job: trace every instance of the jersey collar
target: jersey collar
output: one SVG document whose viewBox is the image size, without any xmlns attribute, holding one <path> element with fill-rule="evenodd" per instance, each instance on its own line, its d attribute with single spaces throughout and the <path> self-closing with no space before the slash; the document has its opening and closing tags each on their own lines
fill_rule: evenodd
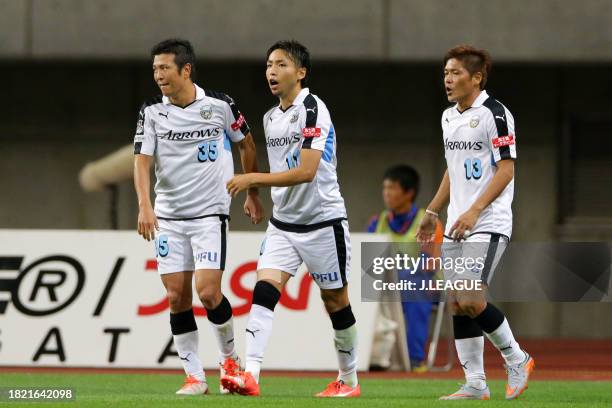
<svg viewBox="0 0 612 408">
<path fill-rule="evenodd" d="M 205 94 L 204 90 L 194 83 L 193 85 L 194 85 L 196 91 L 196 95 L 195 100 L 200 100 L 204 98 Z M 171 103 L 168 97 L 164 96 L 162 96 L 162 102 L 166 105 L 172 104 Z"/>
<path fill-rule="evenodd" d="M 474 102 L 473 101 L 472 107 L 480 107 L 486 100 L 489 96 L 486 91 L 487 90 L 482 90 L 481 92 Z"/>
<path fill-rule="evenodd" d="M 487 94 L 486 90 L 482 90 L 481 92 L 470 107 L 470 108 L 465 109 L 467 110 L 471 108 L 476 108 L 482 106 L 484 102 L 488 99 L 489 95 Z M 458 112 L 458 104 L 455 104 L 455 108 Z"/>
<path fill-rule="evenodd" d="M 304 100 L 309 93 L 309 88 L 303 88 L 298 94 L 294 100 L 291 106 L 296 106 L 302 104 Z M 282 109 L 280 104 L 280 102 L 278 106 L 281 111 L 282 111 Z M 286 112 L 289 108 L 285 111 Z"/>
</svg>

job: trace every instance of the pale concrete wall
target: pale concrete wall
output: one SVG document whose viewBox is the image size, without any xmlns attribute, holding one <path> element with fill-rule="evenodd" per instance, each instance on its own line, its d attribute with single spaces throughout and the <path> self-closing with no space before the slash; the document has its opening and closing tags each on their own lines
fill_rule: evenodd
<svg viewBox="0 0 612 408">
<path fill-rule="evenodd" d="M 261 59 L 268 46 L 278 38 L 296 38 L 307 44 L 318 58 L 415 61 L 422 60 L 438 60 L 444 51 L 457 43 L 471 42 L 489 49 L 498 60 L 517 61 L 612 61 L 612 3 L 605 0 L 551 0 L 543 1 L 521 0 L 475 0 L 453 4 L 443 0 L 311 0 L 307 2 L 295 0 L 184 0 L 177 2 L 150 0 L 1 0 L 0 5 L 0 58 L 14 57 L 29 58 L 146 58 L 151 45 L 162 38 L 170 36 L 182 36 L 191 39 L 203 58 Z"/>
<path fill-rule="evenodd" d="M 452 3 L 445 1 L 391 0 L 390 25 L 391 40 L 390 55 L 391 59 L 439 59 L 440 50 L 459 43 L 473 43 L 492 51 L 498 60 L 522 61 L 541 61 L 554 60 L 573 61 L 597 59 L 611 60 L 612 56 L 612 29 L 608 26 L 612 15 L 612 3 L 604 0 L 588 0 L 579 2 L 563 0 L 532 1 L 528 0 L 483 0 Z"/>
<path fill-rule="evenodd" d="M 284 37 L 306 38 L 322 56 L 367 57 L 379 55 L 382 31 L 381 9 L 379 3 L 362 0 L 347 2 L 323 0 L 313 0 L 306 3 L 297 0 L 279 1 L 262 0 L 254 1 L 228 0 L 184 0 L 179 2 L 102 0 L 93 1 L 65 0 L 44 1 L 35 1 L 33 20 L 33 55 L 43 57 L 55 56 L 134 57 L 148 57 L 148 51 L 153 43 L 169 36 L 189 37 L 204 56 L 216 58 L 261 58 L 266 49 L 280 35 Z M 369 27 L 360 31 L 359 27 Z"/>
<path fill-rule="evenodd" d="M 27 34 L 28 28 L 26 23 L 29 17 L 26 0 L 0 0 L 0 57 L 24 57 L 28 55 L 28 41 Z"/>
</svg>

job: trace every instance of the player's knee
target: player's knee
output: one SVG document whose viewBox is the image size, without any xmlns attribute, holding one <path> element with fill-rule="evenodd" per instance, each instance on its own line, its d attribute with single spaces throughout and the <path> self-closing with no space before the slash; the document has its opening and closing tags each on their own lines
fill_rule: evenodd
<svg viewBox="0 0 612 408">
<path fill-rule="evenodd" d="M 455 315 L 463 315 L 463 312 L 461 308 L 460 307 L 458 302 L 451 302 L 450 305 L 452 314 Z"/>
<path fill-rule="evenodd" d="M 465 315 L 471 318 L 474 318 L 479 315 L 483 311 L 486 306 L 486 303 L 483 304 L 482 302 L 471 300 L 460 300 L 456 303 L 458 303 L 458 307 L 461 313 L 459 314 Z"/>
<path fill-rule="evenodd" d="M 206 309 L 213 309 L 217 307 L 220 302 L 223 298 L 223 296 L 219 288 L 214 287 L 210 286 L 205 287 L 198 290 L 198 295 L 202 303 Z"/>
<path fill-rule="evenodd" d="M 343 287 L 342 289 L 330 290 L 321 290 L 321 298 L 328 313 L 332 313 L 342 309 L 348 306 L 349 304 L 348 296 Z"/>
<path fill-rule="evenodd" d="M 170 310 L 173 312 L 180 312 L 188 309 L 192 307 L 192 302 L 191 293 L 187 294 L 180 290 L 170 289 L 170 287 L 167 291 L 167 297 L 169 302 Z"/>
<path fill-rule="evenodd" d="M 281 296 L 281 292 L 271 283 L 265 280 L 261 280 L 256 283 L 253 294 L 253 305 L 258 305 L 266 308 L 273 311 Z"/>
</svg>

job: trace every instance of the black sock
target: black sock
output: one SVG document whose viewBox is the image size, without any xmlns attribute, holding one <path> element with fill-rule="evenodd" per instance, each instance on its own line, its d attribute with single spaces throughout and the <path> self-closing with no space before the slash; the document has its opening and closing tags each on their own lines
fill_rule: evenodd
<svg viewBox="0 0 612 408">
<path fill-rule="evenodd" d="M 453 318 L 453 324 L 454 336 L 456 340 L 484 336 L 481 328 L 474 320 L 467 316 L 459 315 L 455 315 Z"/>
<path fill-rule="evenodd" d="M 491 303 L 487 303 L 487 305 L 483 311 L 477 316 L 474 319 L 481 328 L 487 333 L 491 333 L 497 329 L 503 322 L 505 318 L 504 314 Z"/>
</svg>

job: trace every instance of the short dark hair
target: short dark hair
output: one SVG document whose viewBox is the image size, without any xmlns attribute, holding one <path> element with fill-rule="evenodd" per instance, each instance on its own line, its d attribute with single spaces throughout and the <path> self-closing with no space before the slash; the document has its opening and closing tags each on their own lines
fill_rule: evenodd
<svg viewBox="0 0 612 408">
<path fill-rule="evenodd" d="M 447 61 L 454 58 L 462 62 L 463 65 L 472 76 L 477 72 L 481 72 L 483 78 L 480 84 L 480 90 L 484 89 L 492 67 L 492 60 L 490 55 L 485 49 L 478 49 L 470 45 L 462 44 L 449 49 L 444 56 L 444 65 L 446 65 Z"/>
<path fill-rule="evenodd" d="M 396 165 L 387 169 L 384 174 L 383 180 L 388 180 L 398 182 L 404 191 L 407 191 L 413 189 L 415 193 L 413 198 L 416 198 L 419 189 L 420 179 L 418 172 L 412 167 L 408 165 Z"/>
<path fill-rule="evenodd" d="M 174 54 L 174 60 L 180 72 L 188 62 L 191 66 L 191 72 L 190 77 L 193 82 L 196 77 L 196 72 L 195 61 L 196 59 L 194 50 L 191 44 L 188 40 L 173 38 L 164 40 L 152 47 L 151 52 L 151 58 L 153 58 L 157 55 L 162 54 Z"/>
<path fill-rule="evenodd" d="M 281 40 L 272 45 L 268 50 L 266 56 L 266 61 L 272 52 L 278 49 L 284 50 L 295 64 L 299 68 L 306 68 L 306 75 L 301 81 L 302 87 L 305 87 L 308 83 L 311 71 L 310 51 L 302 44 L 294 40 Z"/>
</svg>

